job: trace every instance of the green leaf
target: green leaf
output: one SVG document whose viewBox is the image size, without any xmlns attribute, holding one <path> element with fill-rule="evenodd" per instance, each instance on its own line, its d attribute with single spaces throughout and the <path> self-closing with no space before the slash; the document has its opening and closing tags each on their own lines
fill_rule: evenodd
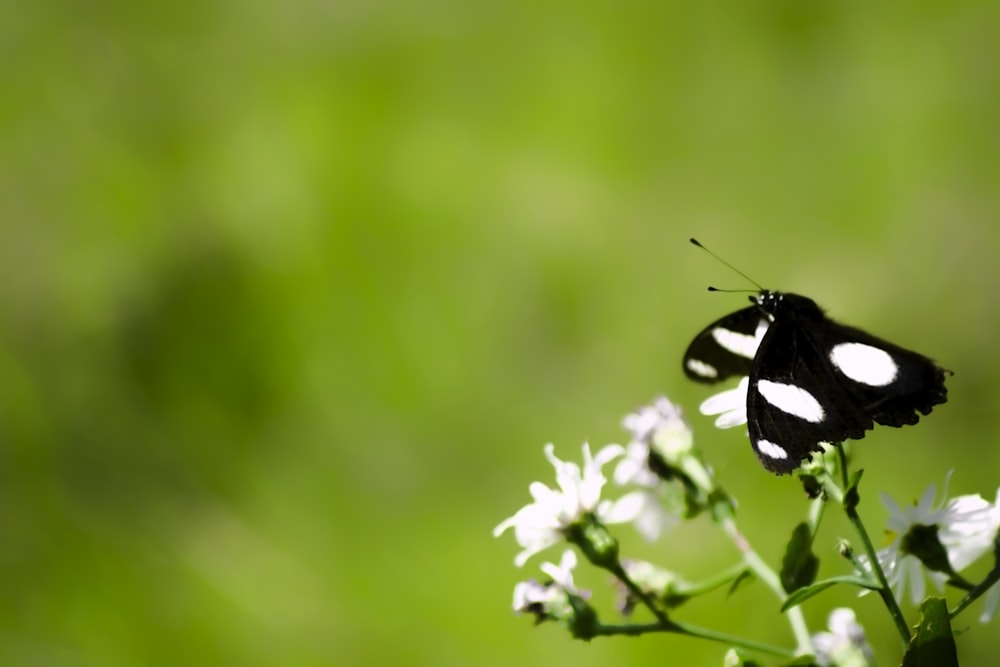
<svg viewBox="0 0 1000 667">
<path fill-rule="evenodd" d="M 837 584 L 846 584 L 853 585 L 871 590 L 876 590 L 879 588 L 878 584 L 865 577 L 859 576 L 845 576 L 833 577 L 796 590 L 794 593 L 790 594 L 781 607 L 781 611 L 783 612 L 792 607 L 799 605 L 804 601 Z"/>
<path fill-rule="evenodd" d="M 745 569 L 733 580 L 727 592 L 727 597 L 732 596 L 737 590 L 745 585 L 750 583 L 755 580 L 756 577 L 750 569 Z"/>
<path fill-rule="evenodd" d="M 788 544 L 783 558 L 780 578 L 785 591 L 789 593 L 810 585 L 815 581 L 819 565 L 819 558 L 811 551 L 813 536 L 809 526 L 805 521 L 797 525 Z"/>
<path fill-rule="evenodd" d="M 925 600 L 921 605 L 921 617 L 917 632 L 903 658 L 902 667 L 958 667 L 957 651 L 950 624 L 946 602 L 943 598 L 932 597 Z"/>
</svg>

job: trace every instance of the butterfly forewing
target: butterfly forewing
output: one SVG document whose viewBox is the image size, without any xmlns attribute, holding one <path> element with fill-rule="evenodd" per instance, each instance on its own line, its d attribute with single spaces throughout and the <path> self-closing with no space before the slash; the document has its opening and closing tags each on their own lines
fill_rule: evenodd
<svg viewBox="0 0 1000 667">
<path fill-rule="evenodd" d="M 715 322 L 698 334 L 688 347 L 683 359 L 684 372 L 690 379 L 704 383 L 716 383 L 730 378 L 749 375 L 761 336 L 768 323 L 766 316 L 756 305 L 729 314 Z"/>
</svg>

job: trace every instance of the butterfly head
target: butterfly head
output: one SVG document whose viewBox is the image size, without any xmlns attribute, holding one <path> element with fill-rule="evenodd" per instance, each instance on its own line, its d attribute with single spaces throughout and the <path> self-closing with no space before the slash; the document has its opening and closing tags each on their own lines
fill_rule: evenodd
<svg viewBox="0 0 1000 667">
<path fill-rule="evenodd" d="M 805 317 L 806 319 L 818 317 L 823 319 L 824 315 L 822 309 L 810 298 L 795 294 L 768 290 L 761 290 L 758 294 L 750 296 L 749 300 L 772 321 L 783 313 L 793 313 L 799 318 Z"/>
</svg>

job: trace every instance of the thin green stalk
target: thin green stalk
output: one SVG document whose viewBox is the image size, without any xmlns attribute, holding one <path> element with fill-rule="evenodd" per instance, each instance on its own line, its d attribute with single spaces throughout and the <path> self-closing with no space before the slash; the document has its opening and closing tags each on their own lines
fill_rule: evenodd
<svg viewBox="0 0 1000 667">
<path fill-rule="evenodd" d="M 830 498 L 841 505 L 855 529 L 858 533 L 864 546 L 870 569 L 874 573 L 879 584 L 878 592 L 891 616 L 904 646 L 910 645 L 911 633 L 904 616 L 894 596 L 878 557 L 877 552 L 859 515 L 852 505 L 844 503 L 844 492 L 833 480 L 829 475 L 824 475 L 821 479 L 825 491 Z M 846 459 L 841 451 L 841 464 L 846 479 Z"/>
<path fill-rule="evenodd" d="M 995 567 L 984 579 L 984 580 L 967 593 L 964 597 L 949 614 L 950 618 L 954 618 L 965 609 L 973 602 L 984 594 L 1000 580 L 1000 567 Z"/>
<path fill-rule="evenodd" d="M 664 623 L 637 624 L 621 625 L 600 625 L 595 629 L 594 636 L 612 636 L 616 635 L 637 636 L 655 632 L 663 632 L 679 634 L 723 643 L 731 646 L 760 652 L 784 658 L 793 657 L 793 653 L 787 649 L 764 643 L 693 625 L 668 621 Z"/>
<path fill-rule="evenodd" d="M 628 575 L 620 564 L 616 562 L 612 565 L 605 566 L 605 568 L 627 587 L 630 593 L 638 599 L 653 613 L 660 625 L 667 626 L 673 624 L 662 609 L 656 604 L 651 595 L 636 584 Z"/>
<path fill-rule="evenodd" d="M 856 511 L 848 511 L 848 518 L 854 526 L 862 540 L 872 568 L 875 573 L 880 585 L 878 592 L 892 617 L 904 645 L 908 645 L 911 638 L 909 627 L 890 587 L 883 569 L 879 563 L 877 553 L 864 525 Z"/>
<path fill-rule="evenodd" d="M 765 585 L 774 592 L 782 604 L 787 599 L 787 595 L 780 581 L 779 577 L 755 551 L 739 530 L 730 509 L 727 504 L 726 508 L 716 507 L 716 514 L 723 531 L 733 542 L 742 555 L 745 563 Z M 796 639 L 798 654 L 813 654 L 814 650 L 811 637 L 805 622 L 801 608 L 797 606 L 786 611 L 791 628 Z"/>
<path fill-rule="evenodd" d="M 672 592 L 677 595 L 693 597 L 713 590 L 727 584 L 731 583 L 746 572 L 748 566 L 743 562 L 739 562 L 731 567 L 705 579 L 695 582 L 686 582 L 675 584 Z"/>
</svg>

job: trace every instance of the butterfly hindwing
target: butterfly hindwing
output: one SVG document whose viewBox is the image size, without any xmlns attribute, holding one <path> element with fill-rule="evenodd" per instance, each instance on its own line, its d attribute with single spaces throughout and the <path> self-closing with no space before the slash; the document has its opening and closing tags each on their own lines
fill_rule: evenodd
<svg viewBox="0 0 1000 667">
<path fill-rule="evenodd" d="M 838 324 L 828 320 L 832 336 L 826 341 L 832 365 L 836 373 L 848 383 L 861 406 L 878 424 L 895 427 L 916 424 L 920 414 L 928 415 L 934 406 L 947 401 L 947 389 L 943 381 L 950 372 L 944 370 L 929 358 L 878 338 L 858 329 Z"/>
</svg>

